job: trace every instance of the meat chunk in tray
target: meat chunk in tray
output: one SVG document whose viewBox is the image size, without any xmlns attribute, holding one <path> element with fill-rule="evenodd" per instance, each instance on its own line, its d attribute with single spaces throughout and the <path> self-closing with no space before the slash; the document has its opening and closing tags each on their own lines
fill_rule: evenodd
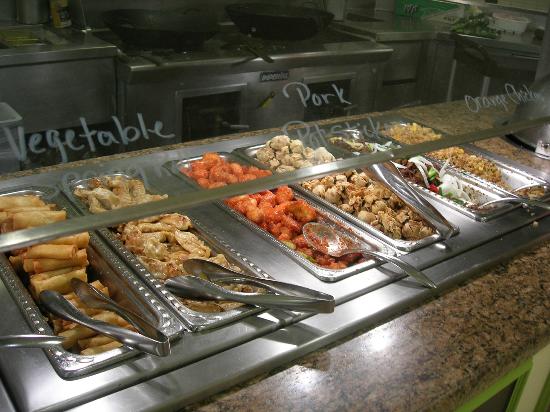
<svg viewBox="0 0 550 412">
<path fill-rule="evenodd" d="M 158 279 L 164 281 L 174 276 L 188 275 L 182 267 L 182 262 L 188 259 L 196 258 L 211 261 L 238 271 L 242 271 L 239 267 L 230 263 L 224 254 L 215 252 L 202 238 L 200 234 L 194 227 L 192 222 L 187 216 L 177 213 L 169 213 L 128 222 L 120 225 L 114 230 L 124 246 L 138 258 L 143 265 Z M 131 179 L 121 175 L 114 175 L 95 178 L 91 180 L 91 184 L 85 188 L 79 187 L 74 190 L 74 194 L 87 205 L 92 213 L 98 213 L 104 211 L 166 198 L 168 195 L 154 195 L 148 194 L 142 181 L 138 179 Z M 222 312 L 242 306 L 240 303 L 223 301 L 219 302 L 181 299 L 182 303 L 190 309 L 201 312 Z M 226 288 L 241 292 L 256 292 L 259 290 L 246 285 L 227 285 Z"/>
<path fill-rule="evenodd" d="M 309 181 L 302 184 L 305 189 L 333 204 L 345 212 L 349 213 L 393 239 L 418 240 L 434 234 L 434 229 L 408 206 L 396 195 L 382 184 L 369 178 L 364 172 L 351 171 L 343 174 L 334 175 Z"/>
<path fill-rule="evenodd" d="M 88 282 L 89 274 L 87 250 L 90 237 L 87 231 L 76 235 L 63 237 L 44 243 L 12 251 L 9 255 L 9 261 L 37 302 L 41 291 L 50 290 L 59 292 L 77 308 L 93 318 L 130 329 L 133 329 L 124 319 L 110 311 L 93 309 L 85 306 L 73 292 L 70 283 L 71 279 L 76 278 Z M 33 195 L 0 196 L 1 233 L 5 233 L 21 229 L 39 226 L 66 219 L 66 212 L 57 208 L 56 204 L 47 204 L 39 196 Z M 57 335 L 65 337 L 64 348 L 83 355 L 95 355 L 122 346 L 122 344 L 106 336 L 100 335 L 90 329 L 50 315 L 49 319 L 54 331 Z M 109 297 L 109 289 L 96 280 L 91 284 Z"/>
</svg>

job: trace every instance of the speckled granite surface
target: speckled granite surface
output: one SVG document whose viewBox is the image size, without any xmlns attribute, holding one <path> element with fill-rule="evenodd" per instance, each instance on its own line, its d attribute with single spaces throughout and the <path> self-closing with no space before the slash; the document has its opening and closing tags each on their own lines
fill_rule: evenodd
<svg viewBox="0 0 550 412">
<path fill-rule="evenodd" d="M 372 330 L 365 330 L 302 359 L 185 409 L 208 411 L 258 410 L 313 411 L 362 410 L 383 411 L 449 411 L 492 384 L 496 380 L 550 342 L 550 241 L 529 252 L 525 253 L 433 301 L 427 303 Z M 451 134 L 489 128 L 499 118 L 507 114 L 496 110 L 485 110 L 478 114 L 469 113 L 462 101 L 446 104 L 404 109 L 398 113 Z M 477 144 L 530 166 L 550 172 L 550 161 L 543 160 L 500 139 L 489 139 Z M 117 157 L 133 156 L 185 146 L 179 145 L 124 154 Z M 248 135 L 241 134 L 203 141 L 208 142 Z M 346 120 L 358 119 L 364 116 L 353 116 Z M 61 165 L 45 169 L 55 169 L 66 166 Z M 85 162 L 101 162 L 104 158 Z M 28 170 L 19 174 L 37 173 Z"/>
<path fill-rule="evenodd" d="M 264 376 L 200 404 L 189 406 L 186 410 L 217 411 L 429 411 L 451 411 L 526 359 L 550 341 L 550 242 L 524 254 L 434 301 L 430 302 L 368 332 L 360 332 L 350 339 L 314 353 L 270 376 Z"/>
</svg>

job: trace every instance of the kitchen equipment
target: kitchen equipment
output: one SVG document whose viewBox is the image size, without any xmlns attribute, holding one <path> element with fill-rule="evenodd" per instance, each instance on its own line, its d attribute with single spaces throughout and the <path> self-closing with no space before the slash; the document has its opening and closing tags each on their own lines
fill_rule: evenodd
<svg viewBox="0 0 550 412">
<path fill-rule="evenodd" d="M 506 32 L 510 32 L 517 35 L 522 34 L 526 31 L 527 27 L 530 22 L 530 19 L 524 16 L 520 16 L 508 13 L 496 12 L 492 14 L 494 21 L 493 28 L 497 30 Z"/>
<path fill-rule="evenodd" d="M 17 21 L 22 24 L 36 24 L 47 23 L 49 15 L 48 10 L 48 0 L 16 0 Z"/>
<path fill-rule="evenodd" d="M 215 17 L 211 14 L 203 13 L 196 9 L 182 10 L 156 10 L 134 9 L 115 9 L 102 14 L 105 24 L 118 35 L 127 44 L 138 48 L 153 49 L 194 50 L 201 46 L 203 42 L 212 37 L 219 29 Z"/>
<path fill-rule="evenodd" d="M 8 139 L 8 136 L 17 136 L 17 128 L 22 124 L 22 117 L 8 104 L 4 102 L 0 102 L 0 173 L 6 173 L 20 170 L 20 163 L 12 149 L 11 145 Z"/>
<path fill-rule="evenodd" d="M 305 238 L 311 246 L 320 251 L 331 256 L 339 257 L 347 254 L 356 253 L 361 253 L 392 264 L 396 266 L 425 286 L 431 288 L 437 288 L 436 284 L 424 274 L 409 264 L 395 257 L 391 256 L 369 249 L 366 245 L 362 245 L 355 240 L 353 240 L 344 234 L 326 225 L 312 222 L 305 224 L 303 228 L 303 234 Z"/>
<path fill-rule="evenodd" d="M 317 291 L 296 285 L 269 279 L 262 279 L 234 271 L 230 269 L 209 261 L 201 259 L 188 259 L 181 264 L 187 272 L 198 277 L 206 277 L 210 282 L 219 283 L 245 284 L 267 289 L 276 294 L 286 294 L 304 297 L 311 297 L 334 302 L 333 297 Z"/>
<path fill-rule="evenodd" d="M 268 308 L 276 308 L 303 312 L 322 313 L 332 313 L 334 310 L 334 300 L 327 299 L 309 298 L 289 295 L 244 293 L 228 290 L 213 283 L 195 276 L 177 276 L 179 277 L 170 278 L 166 283 L 167 288 L 175 294 L 182 297 L 196 298 L 201 299 L 226 300 L 238 302 Z"/>
<path fill-rule="evenodd" d="M 143 317 L 132 311 L 123 307 L 99 291 L 90 284 L 74 277 L 71 281 L 71 286 L 73 290 L 83 303 L 90 308 L 108 310 L 116 313 L 126 320 L 146 336 L 159 341 L 167 342 L 167 338 L 159 330 Z"/>
<path fill-rule="evenodd" d="M 170 343 L 166 337 L 161 341 L 154 340 L 138 333 L 101 321 L 93 319 L 77 309 L 62 296 L 59 292 L 47 290 L 40 293 L 39 299 L 41 303 L 47 311 L 56 316 L 66 320 L 71 321 L 89 328 L 99 333 L 110 337 L 130 347 L 146 353 L 158 356 L 168 356 L 170 353 Z"/>
<path fill-rule="evenodd" d="M 238 3 L 226 6 L 226 11 L 229 16 L 242 33 L 270 40 L 304 40 L 312 37 L 327 26 L 335 16 L 331 13 L 316 9 L 304 7 L 295 7 L 278 5 L 266 3 Z"/>
<path fill-rule="evenodd" d="M 513 115 L 508 121 L 511 125 L 516 121 L 531 119 L 550 115 L 550 73 L 534 82 L 529 89 L 530 93 L 523 99 L 519 102 Z M 532 150 L 539 156 L 543 158 L 550 159 L 550 123 L 544 125 L 519 131 L 509 136 L 513 139 L 518 141 Z"/>
<path fill-rule="evenodd" d="M 47 348 L 52 346 L 59 345 L 66 339 L 63 337 L 52 335 L 40 335 L 30 334 L 28 335 L 14 335 L 0 336 L 0 350 L 4 348 Z"/>
</svg>

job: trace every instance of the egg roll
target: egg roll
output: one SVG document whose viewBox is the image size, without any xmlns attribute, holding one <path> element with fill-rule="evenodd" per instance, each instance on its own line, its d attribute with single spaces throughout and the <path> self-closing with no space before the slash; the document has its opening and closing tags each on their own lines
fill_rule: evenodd
<svg viewBox="0 0 550 412">
<path fill-rule="evenodd" d="M 75 245 L 60 245 L 44 244 L 40 244 L 35 246 L 29 247 L 24 255 L 24 259 L 74 259 L 77 257 L 78 249 Z"/>
<path fill-rule="evenodd" d="M 12 218 L 13 224 L 13 230 L 18 230 L 33 227 L 40 226 L 59 221 L 62 221 L 66 219 L 66 211 L 34 211 L 32 212 L 22 212 L 13 214 Z"/>
</svg>

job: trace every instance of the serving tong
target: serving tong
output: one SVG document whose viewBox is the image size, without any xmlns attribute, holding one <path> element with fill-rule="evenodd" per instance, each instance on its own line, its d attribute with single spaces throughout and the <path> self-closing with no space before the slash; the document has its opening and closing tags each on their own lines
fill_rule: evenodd
<svg viewBox="0 0 550 412">
<path fill-rule="evenodd" d="M 237 272 L 220 265 L 200 259 L 189 259 L 183 263 L 184 270 L 193 275 L 170 278 L 164 283 L 168 290 L 180 297 L 232 301 L 268 308 L 276 308 L 303 312 L 330 313 L 334 311 L 335 303 L 334 298 L 330 295 L 300 286 L 268 279 L 258 278 Z M 243 284 L 252 285 L 266 289 L 273 293 L 245 293 L 228 290 L 212 282 L 222 283 Z"/>
<path fill-rule="evenodd" d="M 373 164 L 366 167 L 365 172 L 372 177 L 380 181 L 388 187 L 395 191 L 404 200 L 425 214 L 430 220 L 430 222 L 438 232 L 442 235 L 444 239 L 449 239 L 458 229 L 454 226 L 429 202 L 412 186 L 403 178 L 400 172 L 392 162 L 386 162 L 381 164 Z"/>
<path fill-rule="evenodd" d="M 46 348 L 57 345 L 61 344 L 66 338 L 59 336 L 48 335 L 30 334 L 24 335 L 8 335 L 0 337 L 0 348 Z"/>
<path fill-rule="evenodd" d="M 71 286 L 83 303 L 92 308 L 112 311 L 118 314 L 139 330 L 141 334 L 109 323 L 91 318 L 76 308 L 58 292 L 47 290 L 40 293 L 39 300 L 48 312 L 60 318 L 79 324 L 111 338 L 127 346 L 152 355 L 161 356 L 168 356 L 171 352 L 169 339 L 155 327 L 139 315 L 121 306 L 100 292 L 92 286 L 80 280 L 72 279 Z"/>
</svg>

